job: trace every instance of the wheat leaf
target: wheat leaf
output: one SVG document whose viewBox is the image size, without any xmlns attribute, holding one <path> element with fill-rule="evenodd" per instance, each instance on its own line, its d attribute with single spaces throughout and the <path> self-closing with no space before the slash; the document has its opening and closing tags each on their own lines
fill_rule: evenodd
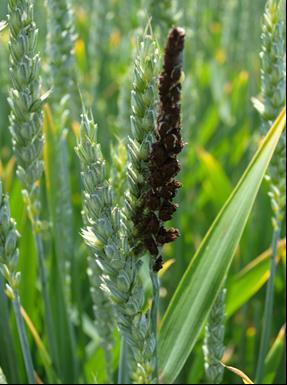
<svg viewBox="0 0 287 385">
<path fill-rule="evenodd" d="M 284 109 L 274 124 L 233 192 L 204 239 L 196 255 L 192 260 L 176 291 L 163 319 L 159 341 L 159 359 L 160 379 L 166 383 L 172 383 L 176 379 L 190 354 L 204 325 L 216 297 L 220 290 L 230 266 L 244 230 L 260 187 L 266 171 L 286 123 L 286 114 Z"/>
</svg>

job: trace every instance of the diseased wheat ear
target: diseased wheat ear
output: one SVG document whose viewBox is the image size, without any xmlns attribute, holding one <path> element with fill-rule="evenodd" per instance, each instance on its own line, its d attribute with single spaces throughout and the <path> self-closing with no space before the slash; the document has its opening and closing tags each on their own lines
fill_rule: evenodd
<svg viewBox="0 0 287 385">
<path fill-rule="evenodd" d="M 157 44 L 152 35 L 146 33 L 139 45 L 134 68 L 133 83 L 133 87 L 131 95 L 131 102 L 132 110 L 131 121 L 132 135 L 128 139 L 128 155 L 129 159 L 128 166 L 128 191 L 125 202 L 126 208 L 126 225 L 129 232 L 129 242 L 135 256 L 141 256 L 145 249 L 141 232 L 137 225 L 137 220 L 138 214 L 142 209 L 144 195 L 147 189 L 147 182 L 149 175 L 149 169 L 148 165 L 151 147 L 155 140 L 155 134 L 157 107 L 158 102 L 157 89 L 157 79 L 159 75 L 159 53 Z"/>
<path fill-rule="evenodd" d="M 177 157 L 183 147 L 183 143 L 181 135 L 181 94 L 182 60 L 184 46 L 185 32 L 179 28 L 175 28 L 170 31 L 165 51 L 164 68 L 159 79 L 159 88 L 160 102 L 157 120 L 157 126 L 151 118 L 148 130 L 145 134 L 145 115 L 154 117 L 156 101 L 148 87 L 141 93 L 139 88 L 134 91 L 133 102 L 134 115 L 131 120 L 134 125 L 134 139 L 130 141 L 129 147 L 131 162 L 129 170 L 130 194 L 127 198 L 127 206 L 136 230 L 135 239 L 138 239 L 137 251 L 147 250 L 154 259 L 154 270 L 159 271 L 162 267 L 163 258 L 161 254 L 161 249 L 164 244 L 174 241 L 179 235 L 179 230 L 172 228 L 166 229 L 163 223 L 171 219 L 177 207 L 173 202 L 177 190 L 181 185 L 175 178 L 180 169 Z M 145 105 L 147 100 L 151 102 L 151 107 Z M 148 93 L 147 98 L 144 93 Z"/>
</svg>

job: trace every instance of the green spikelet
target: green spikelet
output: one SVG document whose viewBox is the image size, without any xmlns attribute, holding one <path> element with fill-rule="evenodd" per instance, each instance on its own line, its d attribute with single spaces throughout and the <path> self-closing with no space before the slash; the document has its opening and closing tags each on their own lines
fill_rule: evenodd
<svg viewBox="0 0 287 385">
<path fill-rule="evenodd" d="M 90 280 L 91 294 L 93 302 L 93 306 L 95 318 L 95 323 L 96 327 L 100 340 L 101 345 L 104 350 L 105 354 L 106 362 L 106 377 L 107 383 L 112 383 L 113 379 L 112 366 L 112 350 L 114 346 L 114 341 L 113 334 L 115 323 L 114 321 L 115 317 L 111 302 L 108 297 L 101 289 L 101 271 L 96 262 L 94 258 L 90 257 L 88 260 L 88 275 Z"/>
<path fill-rule="evenodd" d="M 205 334 L 205 339 L 203 348 L 205 363 L 205 368 L 206 376 L 210 384 L 219 384 L 223 381 L 224 368 L 221 363 L 222 358 L 224 353 L 224 330 L 225 308 L 225 301 L 226 291 L 224 288 L 219 294 L 214 304 L 208 319 L 208 323 L 206 327 Z"/>
<path fill-rule="evenodd" d="M 118 141 L 115 146 L 111 150 L 111 156 L 113 160 L 113 167 L 111 170 L 111 183 L 114 188 L 115 194 L 115 199 L 118 205 L 122 207 L 124 203 L 124 198 L 126 190 L 127 184 L 126 176 L 127 168 L 127 150 L 124 141 Z"/>
<path fill-rule="evenodd" d="M 123 80 L 121 85 L 120 90 L 118 101 L 118 122 L 119 130 L 121 137 L 126 137 L 129 133 L 130 127 L 131 105 L 132 78 L 131 70 L 129 69 Z"/>
<path fill-rule="evenodd" d="M 102 341 L 102 345 L 106 345 L 109 351 L 113 343 L 112 335 L 114 327 L 114 317 L 112 308 L 110 302 L 107 297 L 100 288 L 101 284 L 100 275 L 101 275 L 101 271 L 98 266 L 95 262 L 93 258 L 89 258 L 88 264 L 89 264 L 88 274 L 90 279 L 91 285 L 91 293 L 94 305 L 94 310 L 96 321 L 97 330 Z"/>
<path fill-rule="evenodd" d="M 149 317 L 142 313 L 144 302 L 144 292 L 138 274 L 141 263 L 131 254 L 127 240 L 123 232 L 125 228 L 122 222 L 120 210 L 114 205 L 113 192 L 107 176 L 106 164 L 96 139 L 96 127 L 92 119 L 83 113 L 81 129 L 81 138 L 76 150 L 81 161 L 82 169 L 82 177 L 84 189 L 84 215 L 87 220 L 88 224 L 83 231 L 83 237 L 86 243 L 94 252 L 95 262 L 100 270 L 100 277 L 101 283 L 100 287 L 113 303 L 121 336 L 125 338 L 130 348 L 131 353 L 137 365 L 135 370 L 136 374 L 136 380 L 141 381 L 135 383 L 151 383 L 152 379 L 155 342 L 153 338 L 149 333 Z M 99 286 L 96 282 L 94 286 Z"/>
</svg>

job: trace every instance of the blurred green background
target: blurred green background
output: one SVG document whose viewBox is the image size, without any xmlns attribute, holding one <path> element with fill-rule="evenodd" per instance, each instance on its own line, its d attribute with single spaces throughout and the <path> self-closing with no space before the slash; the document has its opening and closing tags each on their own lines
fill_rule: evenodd
<svg viewBox="0 0 287 385">
<path fill-rule="evenodd" d="M 183 127 L 186 146 L 181 158 L 182 171 L 179 177 L 183 185 L 177 199 L 179 206 L 174 222 L 181 232 L 180 240 L 165 249 L 166 259 L 175 259 L 174 263 L 162 278 L 161 311 L 164 311 L 189 262 L 215 217 L 235 185 L 255 151 L 260 140 L 260 119 L 251 102 L 251 97 L 258 96 L 260 89 L 260 45 L 261 23 L 265 4 L 265 0 L 178 0 L 175 4 L 176 8 L 164 19 L 149 7 L 148 1 L 128 0 L 79 1 L 73 0 L 77 36 L 75 51 L 79 86 L 87 105 L 91 106 L 99 126 L 99 137 L 104 153 L 112 166 L 118 161 L 116 148 L 118 139 L 125 139 L 130 132 L 129 119 L 130 110 L 129 95 L 137 36 L 153 12 L 153 30 L 162 47 L 169 27 L 175 23 L 185 28 L 187 33 L 184 70 L 185 76 L 183 91 Z M 268 266 L 267 258 L 248 270 L 249 274 L 239 275 L 242 270 L 270 247 L 272 234 L 270 206 L 266 183 L 262 189 L 234 262 L 227 285 L 229 292 L 227 300 L 230 315 L 226 322 L 226 353 L 223 361 L 242 370 L 254 379 L 257 358 Z M 0 176 L 4 181 L 5 190 L 10 193 L 12 215 L 16 219 L 21 237 L 20 242 L 22 279 L 21 288 L 22 303 L 40 334 L 42 329 L 41 320 L 41 300 L 36 283 L 37 266 L 31 231 L 22 202 L 20 185 L 15 176 L 15 165 L 9 131 L 9 111 L 7 100 L 9 83 L 8 60 L 8 31 L 0 34 Z M 82 329 L 76 310 L 70 315 L 75 325 L 77 341 L 77 357 L 89 383 L 96 376 L 100 384 L 102 374 L 103 358 L 92 322 L 93 315 L 86 274 L 86 251 L 80 238 L 81 220 L 81 201 L 79 167 L 74 151 L 79 126 L 80 104 L 78 111 L 73 111 L 73 123 L 68 136 L 75 235 L 75 258 L 76 272 L 74 276 L 72 301 L 77 309 L 80 302 L 84 322 Z M 285 321 L 285 279 L 286 253 L 282 250 L 277 274 L 272 336 L 274 341 Z M 178 380 L 184 383 L 204 383 L 203 355 L 200 340 Z M 43 70 L 42 78 L 44 88 L 48 88 L 46 70 L 46 18 L 44 0 L 35 2 L 36 21 L 39 27 L 39 49 L 41 53 Z M 273 367 L 272 382 L 286 384 L 284 351 L 280 351 L 279 362 Z M 226 371 L 224 383 L 241 383 L 240 379 Z M 7 11 L 6 1 L 0 0 L 0 20 L 5 18 Z M 41 375 L 41 359 L 35 346 L 34 355 Z M 242 303 L 237 303 L 241 295 L 245 296 Z"/>
</svg>

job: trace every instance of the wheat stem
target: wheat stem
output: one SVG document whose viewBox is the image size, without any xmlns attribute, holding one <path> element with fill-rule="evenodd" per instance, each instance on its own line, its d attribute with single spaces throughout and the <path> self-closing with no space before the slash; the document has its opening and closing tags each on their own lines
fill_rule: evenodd
<svg viewBox="0 0 287 385">
<path fill-rule="evenodd" d="M 43 294 L 45 326 L 46 326 L 47 330 L 49 349 L 52 354 L 52 358 L 53 356 L 55 365 L 58 361 L 58 353 L 55 336 L 54 330 L 52 313 L 49 295 L 48 281 L 47 272 L 45 266 L 45 259 L 43 243 L 42 238 L 40 234 L 34 234 L 36 244 L 36 248 L 38 256 L 39 266 L 39 271 L 42 290 Z"/>
<path fill-rule="evenodd" d="M 130 383 L 129 362 L 128 345 L 126 337 L 122 334 L 121 342 L 120 357 L 119 361 L 118 380 L 118 384 L 128 384 Z"/>
<path fill-rule="evenodd" d="M 159 309 L 160 286 L 160 282 L 159 278 L 158 273 L 154 271 L 152 259 L 150 262 L 150 276 L 152 284 L 153 292 L 152 300 L 151 317 L 151 330 L 154 337 L 157 342 L 157 329 Z M 154 371 L 153 376 L 156 380 L 158 377 L 158 368 L 157 347 L 157 343 L 156 345 L 154 354 L 155 358 Z"/>
</svg>

